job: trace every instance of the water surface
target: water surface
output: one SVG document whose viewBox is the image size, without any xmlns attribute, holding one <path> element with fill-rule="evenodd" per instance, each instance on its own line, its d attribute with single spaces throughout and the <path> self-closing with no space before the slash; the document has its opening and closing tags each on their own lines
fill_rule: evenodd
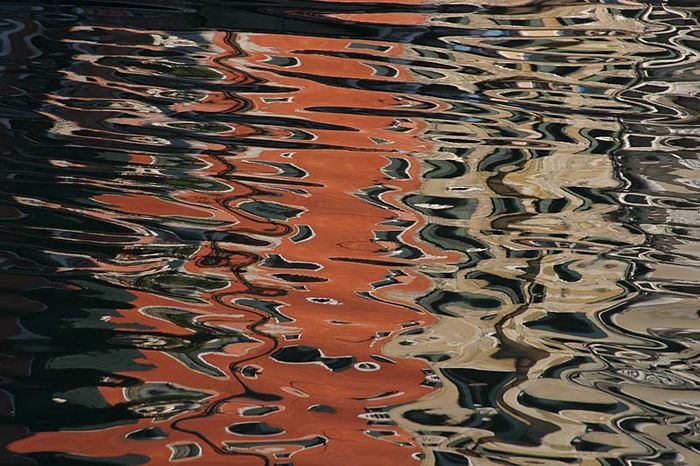
<svg viewBox="0 0 700 466">
<path fill-rule="evenodd" d="M 1 171 L 4 179 L 0 206 L 1 342 L 2 464 L 51 466 L 167 464 L 305 466 L 348 465 L 691 465 L 700 463 L 697 384 L 700 199 L 698 192 L 700 8 L 692 1 L 420 1 L 127 1 L 4 1 L 0 6 Z"/>
</svg>

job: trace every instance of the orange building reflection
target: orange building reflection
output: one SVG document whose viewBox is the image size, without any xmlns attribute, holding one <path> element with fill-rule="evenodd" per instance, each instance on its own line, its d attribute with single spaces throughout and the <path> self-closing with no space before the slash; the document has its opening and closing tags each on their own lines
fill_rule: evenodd
<svg viewBox="0 0 700 466">
<path fill-rule="evenodd" d="M 151 125 L 199 132 L 207 143 L 198 150 L 196 175 L 204 189 L 193 183 L 159 198 L 135 192 L 93 196 L 109 213 L 95 213 L 115 222 L 137 217 L 186 228 L 202 224 L 211 234 L 180 261 L 144 260 L 143 248 L 168 248 L 158 237 L 145 235 L 123 253 L 118 263 L 95 267 L 95 275 L 129 287 L 134 296 L 132 308 L 108 319 L 120 335 L 115 343 L 140 349 L 139 370 L 121 374 L 141 381 L 129 388 L 101 386 L 100 393 L 111 406 L 125 407 L 134 414 L 135 422 L 90 430 L 37 433 L 10 445 L 13 452 L 59 451 L 83 457 L 120 457 L 126 453 L 144 455 L 153 465 L 187 461 L 200 465 L 239 464 L 309 465 L 348 464 L 359 460 L 378 465 L 418 464 L 420 446 L 386 414 L 389 407 L 413 401 L 429 393 L 438 382 L 425 362 L 415 359 L 392 359 L 382 356 L 382 346 L 389 338 L 434 323 L 434 318 L 411 303 L 431 288 L 430 281 L 413 269 L 437 259 L 430 251 L 407 245 L 424 220 L 404 206 L 400 198 L 420 188 L 419 165 L 414 155 L 431 149 L 419 136 L 426 126 L 420 118 L 381 116 L 382 108 L 420 110 L 421 102 L 413 97 L 382 91 L 332 87 L 332 79 L 410 81 L 409 70 L 390 62 L 404 52 L 400 45 L 327 38 L 211 32 L 211 46 L 218 51 L 199 66 L 223 87 L 262 82 L 277 92 L 210 91 L 189 102 L 176 104 L 177 118 L 121 118 L 120 123 L 136 126 Z M 157 168 L 159 154 L 132 153 L 130 164 L 145 171 Z M 393 23 L 422 20 L 418 15 L 386 15 L 382 18 Z M 367 60 L 343 60 L 342 53 L 361 50 Z M 344 109 L 334 122 L 318 109 Z"/>
</svg>

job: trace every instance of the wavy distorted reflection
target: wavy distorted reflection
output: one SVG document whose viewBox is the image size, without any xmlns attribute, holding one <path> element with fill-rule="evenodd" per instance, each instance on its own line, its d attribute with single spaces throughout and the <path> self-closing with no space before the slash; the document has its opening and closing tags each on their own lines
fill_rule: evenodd
<svg viewBox="0 0 700 466">
<path fill-rule="evenodd" d="M 98 0 L 37 5 L 10 1 L 2 4 L 3 170 L 5 185 L 0 212 L 3 299 L 2 363 L 4 464 L 49 466 L 166 464 L 307 466 L 335 464 L 409 465 L 566 464 L 598 465 L 691 464 L 697 462 L 697 296 L 697 106 L 698 8 L 687 2 L 538 2 L 379 1 L 226 2 L 177 0 L 139 5 Z"/>
</svg>

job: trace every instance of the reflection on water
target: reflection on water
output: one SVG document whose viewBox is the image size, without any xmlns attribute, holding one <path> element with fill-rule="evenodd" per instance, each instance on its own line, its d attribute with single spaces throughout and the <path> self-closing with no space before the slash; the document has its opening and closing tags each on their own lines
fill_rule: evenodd
<svg viewBox="0 0 700 466">
<path fill-rule="evenodd" d="M 448 1 L 195 1 L 117 2 L 113 1 L 2 2 L 2 203 L 0 207 L 2 347 L 3 464 L 53 466 L 162 464 L 315 466 L 328 465 L 690 465 L 699 463 L 697 386 L 699 257 L 698 104 L 699 9 L 693 1 Z"/>
</svg>

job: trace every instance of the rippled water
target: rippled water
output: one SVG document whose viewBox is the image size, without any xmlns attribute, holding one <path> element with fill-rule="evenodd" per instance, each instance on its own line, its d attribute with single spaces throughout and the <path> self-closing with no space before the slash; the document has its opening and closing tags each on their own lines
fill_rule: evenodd
<svg viewBox="0 0 700 466">
<path fill-rule="evenodd" d="M 349 465 L 700 465 L 698 344 L 700 109 L 700 5 L 695 1 L 481 0 L 477 2 L 402 0 L 355 1 L 58 0 L 1 2 L 0 114 L 3 187 L 0 206 L 1 342 L 2 464 L 54 466 L 163 464 L 304 466 Z"/>
</svg>

